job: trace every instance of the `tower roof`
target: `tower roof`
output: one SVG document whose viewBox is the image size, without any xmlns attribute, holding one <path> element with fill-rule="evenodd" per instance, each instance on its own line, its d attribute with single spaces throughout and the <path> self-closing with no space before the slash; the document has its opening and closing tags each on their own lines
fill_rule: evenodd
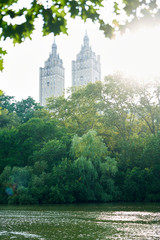
<svg viewBox="0 0 160 240">
<path fill-rule="evenodd" d="M 85 33 L 84 40 L 83 38 L 84 42 L 84 46 L 86 47 L 89 47 L 89 38 L 87 34 L 87 30 Z"/>
<path fill-rule="evenodd" d="M 57 48 L 57 46 L 55 42 L 55 38 L 54 36 L 54 41 L 52 45 L 52 48 Z"/>
<path fill-rule="evenodd" d="M 52 45 L 52 54 L 55 56 L 57 53 L 57 46 L 55 42 L 55 38 L 54 37 L 54 41 Z"/>
</svg>

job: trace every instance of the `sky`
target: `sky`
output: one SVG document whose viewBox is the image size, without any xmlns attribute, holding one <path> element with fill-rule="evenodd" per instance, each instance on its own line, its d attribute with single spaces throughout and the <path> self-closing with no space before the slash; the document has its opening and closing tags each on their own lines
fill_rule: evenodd
<svg viewBox="0 0 160 240">
<path fill-rule="evenodd" d="M 88 21 L 85 23 L 79 19 L 75 20 L 69 20 L 68 25 L 68 35 L 64 35 L 56 36 L 55 40 L 57 45 L 57 50 L 60 56 L 63 61 L 63 65 L 65 69 L 65 88 L 71 87 L 71 62 L 76 59 L 76 56 L 79 52 L 83 43 L 83 39 L 86 30 L 88 35 L 90 45 L 95 53 L 101 57 L 101 63 L 102 79 L 107 75 L 119 71 L 138 77 L 148 78 L 153 75 L 160 73 L 160 63 L 159 59 L 160 53 L 160 25 L 152 28 L 145 27 L 136 31 L 128 33 L 113 40 L 105 38 L 103 32 L 99 30 L 99 25 Z M 33 97 L 38 103 L 39 99 L 39 68 L 44 66 L 44 62 L 48 59 L 54 39 L 53 33 L 43 38 L 38 22 L 37 22 L 36 29 L 32 36 L 32 40 L 27 39 L 24 43 L 13 45 L 9 39 L 2 44 L 8 53 L 4 58 L 4 68 L 3 72 L 0 72 L 0 89 L 7 95 L 14 96 L 17 101 L 25 99 L 29 96 Z"/>
</svg>

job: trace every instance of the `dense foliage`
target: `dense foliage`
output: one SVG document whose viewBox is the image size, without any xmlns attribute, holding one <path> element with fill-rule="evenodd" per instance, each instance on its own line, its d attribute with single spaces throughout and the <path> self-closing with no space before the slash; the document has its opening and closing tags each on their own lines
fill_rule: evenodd
<svg viewBox="0 0 160 240">
<path fill-rule="evenodd" d="M 118 76 L 108 76 L 103 83 L 99 82 L 76 89 L 71 89 L 67 97 L 50 98 L 48 101 L 47 109 L 40 107 L 33 99 L 29 98 L 20 102 L 15 102 L 13 97 L 1 95 L 0 100 L 1 113 L 0 118 L 0 203 L 21 204 L 44 203 L 100 202 L 117 201 L 160 201 L 160 104 L 160 85 L 157 83 L 143 87 L 135 84 L 122 77 Z"/>
<path fill-rule="evenodd" d="M 114 36 L 116 31 L 124 32 L 126 28 L 134 26 L 139 20 L 147 25 L 153 23 L 159 22 L 160 5 L 158 0 L 120 0 L 112 0 L 108 1 L 102 0 L 30 0 L 26 1 L 14 0 L 6 0 L 0 2 L 0 41 L 6 40 L 8 38 L 12 39 L 14 44 L 23 42 L 27 38 L 31 38 L 33 32 L 35 28 L 35 23 L 37 19 L 41 19 L 43 22 L 42 30 L 44 37 L 50 33 L 58 34 L 63 33 L 67 34 L 67 23 L 69 18 L 79 17 L 83 20 L 91 19 L 94 23 L 96 21 L 100 24 L 100 29 L 104 31 L 105 35 L 110 38 Z M 3 70 L 3 56 L 7 52 L 0 46 L 0 70 Z M 101 15 L 101 10 L 105 14 Z"/>
</svg>

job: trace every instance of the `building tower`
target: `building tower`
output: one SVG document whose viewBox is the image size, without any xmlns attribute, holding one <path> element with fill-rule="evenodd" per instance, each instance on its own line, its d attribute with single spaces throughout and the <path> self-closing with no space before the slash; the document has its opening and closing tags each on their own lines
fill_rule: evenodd
<svg viewBox="0 0 160 240">
<path fill-rule="evenodd" d="M 89 39 L 87 33 L 86 33 L 83 40 L 83 44 L 79 53 L 76 57 L 76 61 L 72 61 L 72 86 L 80 86 L 88 84 L 89 82 L 93 83 L 97 81 L 97 80 L 101 80 L 101 74 L 100 55 L 96 56 L 89 45 Z"/>
<path fill-rule="evenodd" d="M 57 97 L 63 94 L 64 90 L 64 70 L 63 63 L 59 56 L 59 54 L 57 54 L 57 46 L 54 39 L 54 42 L 52 46 L 52 51 L 49 56 L 49 57 L 46 62 L 45 60 L 45 64 L 44 68 L 40 68 L 39 85 L 39 100 L 41 105 L 44 106 L 46 105 L 46 99 L 50 97 Z"/>
</svg>

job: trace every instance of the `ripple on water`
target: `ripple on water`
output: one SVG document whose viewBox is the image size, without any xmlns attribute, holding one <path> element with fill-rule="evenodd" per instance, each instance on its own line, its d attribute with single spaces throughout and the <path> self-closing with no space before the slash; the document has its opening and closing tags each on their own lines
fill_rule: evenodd
<svg viewBox="0 0 160 240">
<path fill-rule="evenodd" d="M 118 211 L 114 212 L 103 212 L 99 215 L 97 219 L 99 220 L 108 221 L 117 221 L 132 222 L 143 221 L 145 223 L 146 221 L 146 223 L 150 221 L 150 222 L 155 221 L 160 221 L 160 213 L 146 212 L 129 212 L 121 211 Z"/>
<path fill-rule="evenodd" d="M 0 236 L 7 236 L 11 238 L 9 239 L 17 238 L 17 237 L 19 238 L 20 236 L 25 238 L 26 240 L 26 238 L 31 239 L 31 238 L 34 239 L 32 238 L 36 239 L 34 238 L 41 240 L 46 240 L 40 236 L 36 234 L 32 234 L 24 232 L 12 231 L 8 232 L 10 231 L 1 231 L 0 234 Z M 12 236 L 13 235 L 15 236 Z"/>
<path fill-rule="evenodd" d="M 15 210 L 10 211 L 6 210 L 0 211 L 0 240 L 5 240 L 14 239 L 21 240 L 25 239 L 42 240 L 60 240 L 64 239 L 75 240 L 146 240 L 160 240 L 160 229 L 159 225 L 160 221 L 160 212 L 130 211 L 96 211 L 87 211 L 89 210 L 81 211 L 72 211 L 68 210 L 66 205 L 66 211 L 32 211 L 27 211 L 23 210 L 19 211 Z"/>
</svg>

